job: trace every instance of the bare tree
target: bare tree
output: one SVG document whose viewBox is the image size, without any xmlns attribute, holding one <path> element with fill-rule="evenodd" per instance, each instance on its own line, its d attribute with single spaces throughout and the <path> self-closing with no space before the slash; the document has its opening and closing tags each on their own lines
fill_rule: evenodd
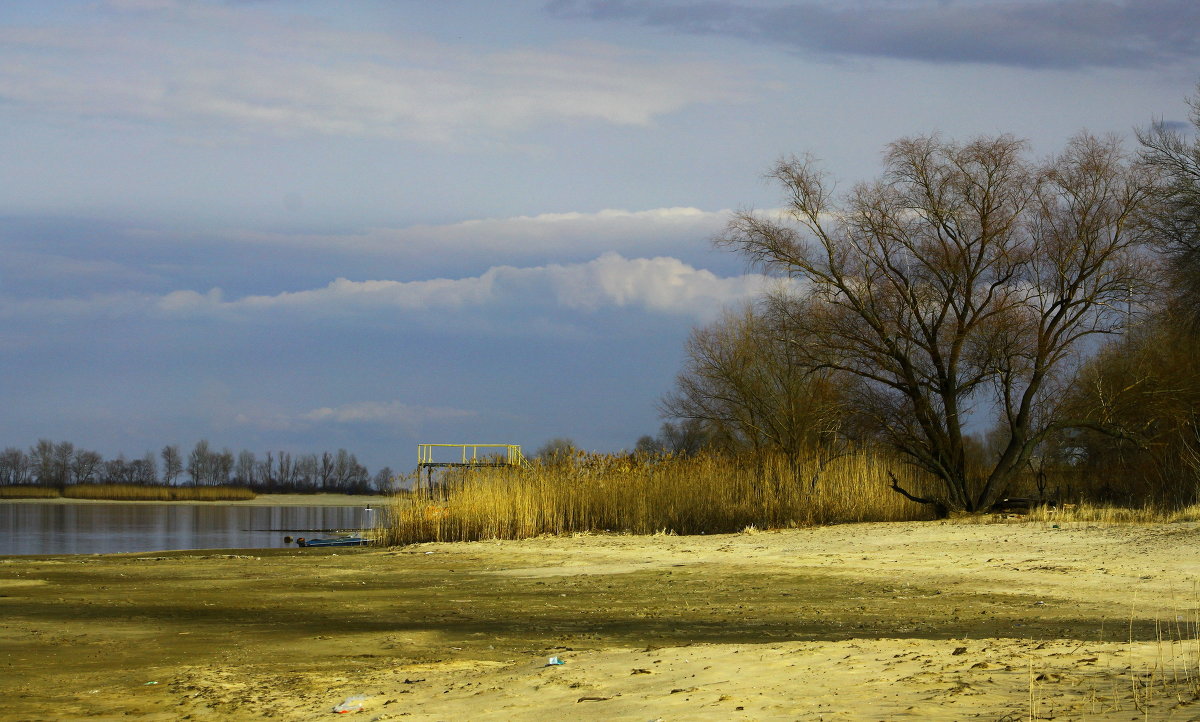
<svg viewBox="0 0 1200 722">
<path fill-rule="evenodd" d="M 116 458 L 104 462 L 103 467 L 104 480 L 108 483 L 115 484 L 120 484 L 131 483 L 132 475 L 130 464 L 125 458 L 123 454 L 119 454 Z"/>
<path fill-rule="evenodd" d="M 168 485 L 173 484 L 183 472 L 183 463 L 179 448 L 177 445 L 168 445 L 163 447 L 160 453 L 163 463 L 163 482 Z"/>
<path fill-rule="evenodd" d="M 256 472 L 256 476 L 263 488 L 270 490 L 276 488 L 278 481 L 273 453 L 268 451 L 264 460 L 259 463 Z"/>
<path fill-rule="evenodd" d="M 228 484 L 234 468 L 235 460 L 233 452 L 228 448 L 224 448 L 221 452 L 213 454 L 212 459 L 213 478 L 212 483 L 221 485 Z"/>
<path fill-rule="evenodd" d="M 47 439 L 41 439 L 30 449 L 29 458 L 30 466 L 40 485 L 60 486 L 70 483 L 72 476 L 72 461 L 74 453 L 74 445 L 70 442 L 55 443 Z"/>
<path fill-rule="evenodd" d="M 837 388 L 829 371 L 814 369 L 809 353 L 803 350 L 791 321 L 795 313 L 762 313 L 749 306 L 737 312 L 728 312 L 714 324 L 695 329 L 687 342 L 685 366 L 677 378 L 675 390 L 664 398 L 659 406 L 666 416 L 702 422 L 711 438 L 721 439 L 759 455 L 765 452 L 782 453 L 795 466 L 803 452 L 829 443 L 845 416 L 840 398 L 842 391 Z"/>
<path fill-rule="evenodd" d="M 314 454 L 304 454 L 299 457 L 295 463 L 296 483 L 303 488 L 308 489 L 319 489 L 318 483 L 320 467 L 318 457 Z"/>
<path fill-rule="evenodd" d="M 576 451 L 576 447 L 572 439 L 563 437 L 558 437 L 547 440 L 535 453 L 534 457 L 545 463 L 562 463 L 568 461 Z"/>
<path fill-rule="evenodd" d="M 234 474 L 234 480 L 239 484 L 249 486 L 255 485 L 256 480 L 256 474 L 258 467 L 254 452 L 243 449 L 238 453 Z"/>
<path fill-rule="evenodd" d="M 157 458 L 153 452 L 147 452 L 142 458 L 131 461 L 128 465 L 128 473 L 130 483 L 145 485 L 153 485 L 158 482 L 157 465 Z"/>
<path fill-rule="evenodd" d="M 1084 337 L 1121 329 L 1130 296 L 1144 292 L 1145 264 L 1139 252 L 1149 234 L 1133 222 L 1151 190 L 1150 175 L 1126 159 L 1117 140 L 1081 135 L 1071 140 L 1063 153 L 1040 164 L 1026 160 L 1024 143 L 1006 135 L 957 144 L 932 136 L 898 140 L 887 147 L 885 173 L 879 181 L 856 186 L 842 201 L 836 201 L 830 182 L 810 158 L 781 160 L 770 174 L 787 192 L 787 204 L 782 218 L 748 211 L 737 215 L 719 241 L 767 269 L 798 279 L 807 289 L 805 313 L 793 319 L 814 366 L 842 373 L 855 381 L 854 405 L 885 441 L 941 482 L 939 496 L 920 498 L 891 482 L 898 493 L 950 510 L 983 511 L 1002 495 L 1049 432 L 1067 421 L 1056 415 L 1055 396 Z M 968 472 L 965 424 L 981 404 L 993 409 L 1005 443 L 977 479 Z"/>
<path fill-rule="evenodd" d="M 665 451 L 665 447 L 659 439 L 652 435 L 647 434 L 640 437 L 636 441 L 633 453 L 637 456 L 648 458 L 656 457 L 661 455 Z"/>
<path fill-rule="evenodd" d="M 211 450 L 209 442 L 205 440 L 199 440 L 188 457 L 187 471 L 192 480 L 192 484 L 198 486 L 215 484 L 216 470 L 215 462 L 217 454 Z"/>
<path fill-rule="evenodd" d="M 1070 433 L 1057 440 L 1060 447 L 1071 450 L 1073 465 L 1083 471 L 1090 484 L 1083 491 L 1100 501 L 1129 504 L 1150 502 L 1178 506 L 1194 503 L 1200 488 L 1200 468 L 1195 464 L 1200 434 L 1200 339 L 1172 321 L 1174 314 L 1161 314 L 1150 318 L 1129 337 L 1105 347 L 1085 365 L 1065 401 L 1074 416 L 1096 420 L 1095 426 Z"/>
<path fill-rule="evenodd" d="M 393 490 L 394 478 L 394 471 L 388 466 L 384 466 L 373 476 L 372 483 L 375 491 L 383 493 L 389 492 Z"/>
<path fill-rule="evenodd" d="M 71 442 L 64 441 L 54 445 L 53 458 L 54 472 L 59 484 L 70 484 L 73 480 L 73 468 L 72 463 L 75 451 L 74 446 Z"/>
<path fill-rule="evenodd" d="M 276 466 L 277 483 L 284 488 L 289 489 L 293 488 L 295 484 L 296 474 L 296 470 L 290 453 L 283 450 L 279 451 Z"/>
<path fill-rule="evenodd" d="M 662 449 L 673 454 L 689 456 L 697 454 L 705 449 L 720 448 L 729 448 L 728 439 L 723 438 L 712 426 L 699 419 L 693 418 L 684 418 L 677 422 L 665 421 L 661 424 L 657 442 Z"/>
<path fill-rule="evenodd" d="M 22 449 L 15 447 L 7 447 L 0 455 L 0 484 L 7 485 L 17 485 L 30 483 L 31 479 L 30 460 Z"/>
<path fill-rule="evenodd" d="M 144 483 L 154 485 L 158 484 L 160 481 L 158 470 L 158 462 L 156 454 L 152 451 L 148 451 L 143 455 L 142 462 L 142 471 Z"/>
<path fill-rule="evenodd" d="M 74 453 L 72 460 L 72 475 L 76 482 L 82 484 L 92 483 L 102 471 L 103 457 L 97 452 L 78 448 Z"/>
<path fill-rule="evenodd" d="M 1157 186 L 1153 204 L 1145 218 L 1154 231 L 1157 243 L 1167 258 L 1171 276 L 1173 302 L 1171 312 L 1183 321 L 1190 332 L 1200 332 L 1200 136 L 1189 141 L 1179 131 L 1160 122 L 1136 134 L 1142 146 L 1141 158 L 1159 174 L 1163 182 Z M 1196 96 L 1189 99 L 1191 121 L 1196 132 L 1200 134 L 1200 85 Z"/>
<path fill-rule="evenodd" d="M 1142 219 L 1151 230 L 1165 267 L 1162 303 L 1153 308 L 1133 334 L 1105 348 L 1089 362 L 1068 397 L 1078 416 L 1093 418 L 1121 432 L 1121 440 L 1087 430 L 1064 438 L 1060 445 L 1075 450 L 1077 463 L 1098 488 L 1088 490 L 1103 500 L 1127 503 L 1142 501 L 1180 505 L 1195 503 L 1200 485 L 1200 357 L 1200 136 L 1189 140 L 1176 129 L 1159 122 L 1138 133 L 1142 160 L 1159 178 Z M 1192 125 L 1200 134 L 1200 92 L 1190 100 Z"/>
<path fill-rule="evenodd" d="M 360 494 L 368 493 L 370 491 L 371 477 L 369 470 L 363 465 L 358 462 L 354 454 L 350 454 L 350 473 L 346 490 L 347 493 Z"/>
<path fill-rule="evenodd" d="M 28 456 L 31 471 L 38 484 L 45 485 L 56 483 L 54 475 L 53 442 L 48 439 L 40 439 L 30 448 Z"/>
<path fill-rule="evenodd" d="M 326 451 L 321 454 L 318 471 L 318 488 L 324 491 L 329 491 L 334 489 L 335 483 L 335 468 L 334 457 L 330 452 Z"/>
</svg>

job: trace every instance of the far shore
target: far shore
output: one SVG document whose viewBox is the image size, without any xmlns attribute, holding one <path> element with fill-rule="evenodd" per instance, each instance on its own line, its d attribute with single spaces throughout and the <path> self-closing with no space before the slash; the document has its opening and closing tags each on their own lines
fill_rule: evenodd
<svg viewBox="0 0 1200 722">
<path fill-rule="evenodd" d="M 380 507 L 389 504 L 392 497 L 385 495 L 352 495 L 321 493 L 319 494 L 260 494 L 253 499 L 246 500 L 224 501 L 183 500 L 179 501 L 151 500 L 121 500 L 87 499 L 57 497 L 51 498 L 0 498 L 0 504 L 10 503 L 19 504 L 35 503 L 46 504 L 138 504 L 203 505 L 254 506 L 365 506 Z"/>
</svg>

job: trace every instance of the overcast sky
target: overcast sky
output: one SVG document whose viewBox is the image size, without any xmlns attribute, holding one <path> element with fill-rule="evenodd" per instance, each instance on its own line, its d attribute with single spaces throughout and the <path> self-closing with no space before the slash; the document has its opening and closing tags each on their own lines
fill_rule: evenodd
<svg viewBox="0 0 1200 722">
<path fill-rule="evenodd" d="M 710 243 L 732 209 L 776 206 L 781 198 L 761 176 L 781 154 L 812 152 L 846 185 L 876 175 L 883 145 L 901 136 L 938 131 L 953 139 L 1007 131 L 1029 140 L 1035 155 L 1049 154 L 1078 130 L 1126 135 L 1154 120 L 1183 121 L 1200 72 L 1200 4 L 1193 0 L 889 0 L 847 2 L 584 0 L 428 1 L 4 0 L 0 16 L 0 446 L 28 447 L 41 437 L 132 458 L 170 444 L 307 452 L 348 448 L 371 468 L 412 469 L 418 442 L 518 443 L 530 450 L 559 435 L 595 451 L 628 448 L 660 424 L 655 402 L 671 387 L 689 330 L 761 291 L 768 282 Z"/>
</svg>

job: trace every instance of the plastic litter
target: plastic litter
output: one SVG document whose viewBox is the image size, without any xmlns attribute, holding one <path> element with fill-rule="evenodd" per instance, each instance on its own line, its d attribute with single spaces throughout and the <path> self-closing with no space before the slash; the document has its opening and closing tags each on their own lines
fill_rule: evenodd
<svg viewBox="0 0 1200 722">
<path fill-rule="evenodd" d="M 156 685 L 159 683 L 156 681 L 148 681 L 142 686 L 147 686 Z"/>
<path fill-rule="evenodd" d="M 564 660 L 557 656 L 550 656 L 546 666 L 559 666 L 565 664 Z"/>
<path fill-rule="evenodd" d="M 365 708 L 365 701 L 369 698 L 366 696 L 353 696 L 347 698 L 341 703 L 337 705 L 333 708 L 333 712 L 340 714 L 362 712 Z"/>
</svg>

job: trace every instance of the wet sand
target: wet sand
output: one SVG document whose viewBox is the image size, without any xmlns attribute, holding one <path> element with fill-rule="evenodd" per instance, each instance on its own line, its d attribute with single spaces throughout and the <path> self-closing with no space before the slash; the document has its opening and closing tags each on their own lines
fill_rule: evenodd
<svg viewBox="0 0 1200 722">
<path fill-rule="evenodd" d="M 593 535 L 508 542 L 416 545 L 402 548 L 202 552 L 0 559 L 0 669 L 1 719 L 322 719 L 348 698 L 361 697 L 363 720 L 603 719 L 607 720 L 1194 719 L 1200 716 L 1200 645 L 1196 638 L 1200 532 L 1194 524 L 1109 527 L 1033 523 L 970 525 L 926 523 L 844 525 L 812 529 L 694 537 Z"/>
</svg>

